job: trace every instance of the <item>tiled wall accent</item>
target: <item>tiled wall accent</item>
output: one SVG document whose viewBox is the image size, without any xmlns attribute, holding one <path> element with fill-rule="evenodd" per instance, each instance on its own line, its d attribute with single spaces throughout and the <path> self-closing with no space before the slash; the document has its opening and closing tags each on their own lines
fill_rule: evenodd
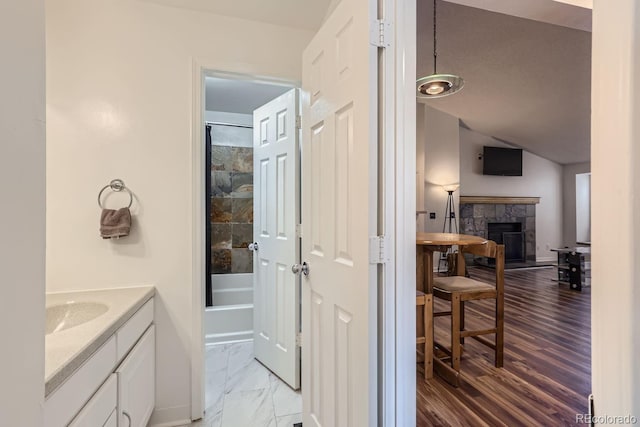
<svg viewBox="0 0 640 427">
<path fill-rule="evenodd" d="M 474 235 L 486 238 L 488 237 L 488 223 L 503 222 L 517 222 L 521 223 L 525 238 L 525 257 L 527 261 L 536 261 L 535 204 L 470 204 L 464 203 L 460 205 L 460 233 Z"/>
<path fill-rule="evenodd" d="M 247 249 L 247 245 L 253 241 L 253 166 L 252 129 L 220 125 L 213 125 L 211 133 L 212 144 L 211 161 L 211 256 L 212 274 L 233 273 L 251 273 L 253 269 L 253 253 Z"/>
</svg>

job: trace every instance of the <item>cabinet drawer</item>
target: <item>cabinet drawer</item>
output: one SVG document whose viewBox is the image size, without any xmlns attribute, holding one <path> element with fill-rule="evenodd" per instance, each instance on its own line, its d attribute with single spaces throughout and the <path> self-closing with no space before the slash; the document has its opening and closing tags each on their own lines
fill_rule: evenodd
<svg viewBox="0 0 640 427">
<path fill-rule="evenodd" d="M 117 405 L 117 375 L 113 373 L 95 394 L 69 426 L 70 427 L 90 427 L 103 426 L 114 412 Z"/>
<path fill-rule="evenodd" d="M 154 299 L 152 298 L 142 306 L 116 333 L 117 347 L 117 360 L 118 362 L 122 360 L 148 327 L 153 321 L 154 313 Z"/>
<path fill-rule="evenodd" d="M 68 380 L 50 395 L 45 402 L 44 409 L 44 427 L 51 427 L 66 426 L 90 398 L 94 391 L 98 389 L 105 380 L 111 374 L 116 363 L 116 338 L 112 337 L 78 369 L 70 376 Z"/>
</svg>

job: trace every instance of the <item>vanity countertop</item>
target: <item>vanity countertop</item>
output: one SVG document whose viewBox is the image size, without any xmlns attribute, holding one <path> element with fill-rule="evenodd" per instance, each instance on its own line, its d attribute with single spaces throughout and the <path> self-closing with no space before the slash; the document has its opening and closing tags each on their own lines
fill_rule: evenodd
<svg viewBox="0 0 640 427">
<path fill-rule="evenodd" d="M 145 303 L 154 296 L 156 289 L 152 286 L 135 287 L 98 290 L 46 293 L 46 307 L 50 307 L 55 305 L 72 303 L 93 302 L 104 304 L 108 307 L 107 311 L 94 319 L 80 325 L 56 332 L 51 333 L 45 336 L 45 398 L 58 387 L 98 349 Z"/>
</svg>

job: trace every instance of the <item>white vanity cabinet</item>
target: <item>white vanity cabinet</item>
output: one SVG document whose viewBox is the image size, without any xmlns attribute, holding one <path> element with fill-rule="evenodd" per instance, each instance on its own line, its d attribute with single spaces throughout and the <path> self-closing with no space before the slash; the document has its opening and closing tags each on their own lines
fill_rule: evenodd
<svg viewBox="0 0 640 427">
<path fill-rule="evenodd" d="M 120 427 L 145 427 L 150 417 L 154 407 L 155 397 L 155 341 L 154 326 L 152 325 L 117 369 L 116 372 L 118 380 L 118 403 L 117 410 Z"/>
<path fill-rule="evenodd" d="M 146 427 L 155 404 L 155 326 L 153 325 L 154 299 L 151 298 L 111 335 L 103 345 L 97 350 L 53 392 L 46 398 L 44 412 L 44 427 Z"/>
</svg>

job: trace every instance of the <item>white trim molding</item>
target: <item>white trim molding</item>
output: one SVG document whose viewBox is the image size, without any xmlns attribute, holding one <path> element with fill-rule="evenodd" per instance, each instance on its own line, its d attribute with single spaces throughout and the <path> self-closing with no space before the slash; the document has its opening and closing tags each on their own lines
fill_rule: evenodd
<svg viewBox="0 0 640 427">
<path fill-rule="evenodd" d="M 204 315 L 205 287 L 205 241 L 205 227 L 204 223 L 205 207 L 202 195 L 205 187 L 205 178 L 203 165 L 205 157 L 205 146 L 202 142 L 204 137 L 204 97 L 205 91 L 204 80 L 206 69 L 203 63 L 194 59 L 192 65 L 192 129 L 191 133 L 192 139 L 191 153 L 192 165 L 191 183 L 192 195 L 192 222 L 191 226 L 192 234 L 192 270 L 190 279 L 192 284 L 192 307 L 191 368 L 191 419 L 196 420 L 202 418 L 204 414 L 204 403 L 205 391 L 204 374 L 205 370 L 204 363 L 205 344 L 203 319 Z"/>
<path fill-rule="evenodd" d="M 395 181 L 393 185 L 395 205 L 395 217 L 393 233 L 395 245 L 395 320 L 388 320 L 395 327 L 395 422 L 389 425 L 400 427 L 416 425 L 416 329 L 415 291 L 416 271 L 416 248 L 415 244 L 416 228 L 415 214 L 416 210 L 416 94 L 415 90 L 416 70 L 416 0 L 395 0 L 393 4 L 395 11 L 394 35 L 395 47 L 394 63 L 395 71 L 395 91 L 392 103 L 395 104 L 395 134 L 393 142 L 393 148 L 395 164 Z"/>
<path fill-rule="evenodd" d="M 640 138 L 639 116 L 640 112 L 640 8 L 637 0 L 617 0 L 614 8 L 607 0 L 595 0 L 593 12 L 592 63 L 591 180 L 591 202 L 592 322 L 592 383 L 596 416 L 624 417 L 631 416 L 640 417 L 640 366 L 637 361 L 640 350 L 640 266 L 637 261 L 640 256 L 640 224 L 638 220 L 640 209 L 640 149 L 638 145 Z M 612 232 L 612 224 L 617 232 Z"/>
</svg>

